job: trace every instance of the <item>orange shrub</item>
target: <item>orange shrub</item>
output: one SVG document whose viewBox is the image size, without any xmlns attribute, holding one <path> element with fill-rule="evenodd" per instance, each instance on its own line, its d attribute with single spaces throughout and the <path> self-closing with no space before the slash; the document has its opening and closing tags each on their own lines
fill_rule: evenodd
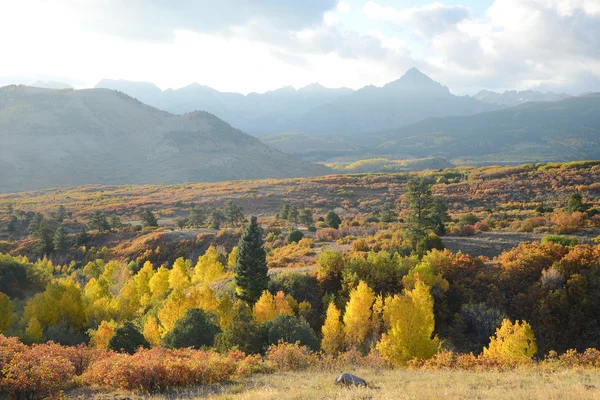
<svg viewBox="0 0 600 400">
<path fill-rule="evenodd" d="M 293 343 L 280 342 L 276 345 L 270 345 L 267 350 L 266 357 L 267 361 L 271 364 L 274 370 L 279 371 L 290 371 L 304 369 L 308 368 L 309 366 L 317 364 L 318 360 L 317 355 L 309 350 L 306 346 L 302 346 L 297 343 Z"/>
<path fill-rule="evenodd" d="M 554 229 L 555 233 L 563 234 L 577 232 L 583 227 L 585 219 L 585 214 L 580 212 L 576 212 L 571 214 L 565 213 L 558 214 L 553 217 L 552 220 L 555 224 Z"/>
<path fill-rule="evenodd" d="M 449 234 L 455 236 L 473 236 L 475 233 L 475 228 L 471 225 L 466 225 L 460 224 L 462 225 L 456 225 L 450 228 Z"/>
<path fill-rule="evenodd" d="M 162 348 L 155 348 L 148 350 L 141 349 L 132 355 L 117 353 L 109 353 L 108 357 L 92 364 L 82 377 L 84 383 L 129 390 L 139 390 L 145 392 L 153 392 L 175 387 L 197 384 L 214 384 L 231 380 L 236 374 L 239 362 L 212 351 L 199 351 L 190 349 L 170 350 Z"/>
<path fill-rule="evenodd" d="M 337 240 L 339 237 L 339 231 L 333 228 L 324 228 L 326 229 L 321 229 L 316 232 L 316 240 L 322 242 L 329 242 Z"/>
<path fill-rule="evenodd" d="M 486 232 L 490 230 L 490 228 L 488 223 L 489 222 L 481 220 L 483 221 L 477 221 L 479 222 L 475 223 L 474 228 L 476 231 L 482 232 Z"/>
<path fill-rule="evenodd" d="M 18 350 L 11 353 L 10 361 L 5 360 L 2 369 L 2 378 L 0 382 L 0 391 L 8 393 L 11 398 L 39 399 L 54 395 L 63 389 L 71 385 L 75 374 L 75 369 L 64 352 L 61 346 L 52 343 L 19 348 L 12 343 L 7 343 L 8 347 Z M 9 352 L 3 352 L 5 356 Z"/>
</svg>

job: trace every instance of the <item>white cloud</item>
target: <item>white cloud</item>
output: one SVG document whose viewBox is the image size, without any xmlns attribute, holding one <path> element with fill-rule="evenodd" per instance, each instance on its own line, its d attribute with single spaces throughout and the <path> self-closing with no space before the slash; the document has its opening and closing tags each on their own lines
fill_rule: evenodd
<svg viewBox="0 0 600 400">
<path fill-rule="evenodd" d="M 409 23 L 419 34 L 429 37 L 445 32 L 469 17 L 470 12 L 469 8 L 462 6 L 447 6 L 438 2 L 419 7 L 396 9 L 392 7 L 384 7 L 373 1 L 369 1 L 363 8 L 363 11 L 368 18 L 385 21 L 404 26 Z"/>
</svg>

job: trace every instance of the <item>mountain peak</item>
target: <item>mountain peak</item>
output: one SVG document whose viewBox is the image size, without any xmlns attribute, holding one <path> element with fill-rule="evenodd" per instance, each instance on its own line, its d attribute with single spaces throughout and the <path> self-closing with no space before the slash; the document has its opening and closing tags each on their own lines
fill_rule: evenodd
<svg viewBox="0 0 600 400">
<path fill-rule="evenodd" d="M 384 88 L 396 90 L 415 92 L 431 94 L 437 92 L 441 94 L 449 94 L 449 90 L 448 88 L 433 80 L 428 76 L 416 68 L 414 67 L 408 70 L 401 78 L 385 85 Z"/>
</svg>

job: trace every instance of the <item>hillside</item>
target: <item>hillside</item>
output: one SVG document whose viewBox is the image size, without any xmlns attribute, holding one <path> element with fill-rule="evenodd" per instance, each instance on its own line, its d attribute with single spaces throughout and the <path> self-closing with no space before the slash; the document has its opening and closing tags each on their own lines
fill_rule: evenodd
<svg viewBox="0 0 600 400">
<path fill-rule="evenodd" d="M 160 109 L 179 114 L 200 110 L 209 112 L 226 121 L 237 128 L 256 136 L 275 134 L 288 130 L 289 122 L 298 118 L 314 107 L 330 102 L 341 96 L 354 92 L 348 88 L 330 89 L 317 84 L 313 84 L 297 90 L 292 87 L 285 87 L 264 93 L 251 93 L 247 95 L 236 93 L 221 92 L 204 85 L 195 83 L 176 90 L 170 89 L 163 91 L 151 83 L 104 79 L 97 84 L 95 88 L 105 88 L 121 91 L 145 103 Z"/>
<path fill-rule="evenodd" d="M 177 115 L 155 109 L 119 92 L 102 89 L 76 90 L 52 90 L 12 85 L 0 89 L 0 169 L 4 172 L 0 181 L 0 192 L 18 191 L 87 184 L 154 183 L 168 184 L 195 181 L 217 181 L 222 180 L 319 175 L 329 171 L 325 167 L 298 160 L 269 147 L 256 139 L 245 134 L 209 113 L 199 112 Z"/>
<path fill-rule="evenodd" d="M 452 160 L 462 160 L 468 162 L 505 162 L 547 160 L 593 159 L 600 157 L 600 120 L 597 116 L 600 111 L 600 94 L 590 94 L 551 103 L 547 102 L 529 103 L 513 108 L 469 116 L 434 118 L 403 127 L 377 133 L 363 142 L 377 143 L 375 151 L 385 154 L 395 154 L 400 158 L 404 155 L 415 157 L 439 156 Z"/>
<path fill-rule="evenodd" d="M 497 105 L 484 103 L 468 96 L 456 96 L 450 93 L 449 89 L 413 68 L 399 79 L 381 87 L 367 86 L 357 91 L 345 88 L 330 89 L 316 83 L 297 90 L 289 86 L 262 94 L 252 93 L 245 96 L 241 94 L 220 92 L 204 85 L 195 84 L 176 90 L 170 89 L 163 91 L 151 83 L 105 80 L 100 81 L 96 87 L 118 90 L 160 109 L 175 113 L 182 113 L 198 110 L 208 111 L 225 120 L 237 128 L 256 136 L 274 135 L 283 132 L 294 132 L 329 137 L 355 135 L 401 126 L 432 117 L 455 115 L 467 115 L 497 109 Z"/>
</svg>

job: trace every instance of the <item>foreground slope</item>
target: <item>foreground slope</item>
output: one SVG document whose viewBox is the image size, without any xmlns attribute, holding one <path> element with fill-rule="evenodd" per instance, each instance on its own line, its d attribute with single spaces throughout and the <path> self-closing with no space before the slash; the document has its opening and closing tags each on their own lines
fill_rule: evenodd
<svg viewBox="0 0 600 400">
<path fill-rule="evenodd" d="M 297 160 L 274 149 L 232 127 L 216 117 L 205 112 L 196 112 L 177 116 L 148 106 L 119 92 L 103 89 L 77 90 L 53 90 L 14 85 L 0 88 L 0 168 L 3 172 L 0 182 L 0 192 L 16 191 L 87 184 L 156 183 L 166 184 L 193 181 L 216 181 L 223 180 L 320 175 L 329 171 L 325 167 Z"/>
<path fill-rule="evenodd" d="M 600 158 L 600 94 L 596 93 L 555 102 L 542 102 L 525 104 L 512 108 L 470 116 L 439 118 L 430 119 L 410 125 L 374 134 L 368 141 L 375 144 L 377 151 L 386 154 L 409 155 L 413 157 L 435 156 L 470 161 L 518 161 L 595 159 Z"/>
</svg>

